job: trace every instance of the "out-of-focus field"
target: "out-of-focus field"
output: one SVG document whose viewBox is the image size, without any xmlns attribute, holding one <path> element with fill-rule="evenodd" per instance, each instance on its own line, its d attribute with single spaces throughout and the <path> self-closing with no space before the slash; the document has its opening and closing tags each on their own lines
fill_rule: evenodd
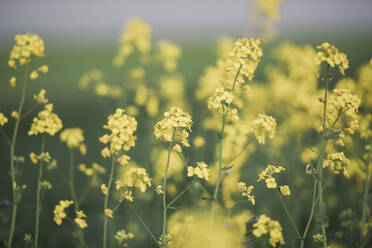
<svg viewBox="0 0 372 248">
<path fill-rule="evenodd" d="M 102 125 L 106 122 L 106 117 L 118 107 L 114 101 L 96 96 L 92 91 L 84 91 L 78 88 L 78 82 L 83 73 L 93 69 L 100 69 L 103 73 L 106 84 L 122 84 L 122 68 L 117 68 L 112 65 L 112 60 L 117 50 L 116 44 L 86 45 L 50 45 L 46 42 L 46 56 L 44 61 L 49 67 L 49 73 L 35 81 L 30 82 L 25 106 L 26 110 L 33 104 L 32 95 L 38 93 L 41 88 L 47 89 L 47 96 L 54 104 L 54 110 L 62 119 L 64 127 L 79 127 L 83 129 L 89 156 L 79 158 L 79 162 L 85 162 L 89 164 L 94 161 L 108 168 L 110 162 L 102 158 L 99 152 L 102 147 L 97 138 L 103 134 Z M 70 198 L 63 176 L 54 171 L 47 176 L 53 184 L 52 190 L 46 193 L 42 210 L 40 241 L 41 247 L 73 247 L 70 238 L 72 228 L 64 226 L 58 228 L 53 221 L 53 209 L 58 200 Z M 202 74 L 206 66 L 215 64 L 215 46 L 211 43 L 180 44 L 182 48 L 182 56 L 179 63 L 179 70 L 186 79 L 186 97 L 195 112 L 190 113 L 194 118 L 194 129 L 199 126 L 198 114 L 199 104 L 194 99 L 198 79 Z M 15 242 L 16 247 L 22 247 L 23 233 L 33 233 L 34 224 L 37 165 L 26 162 L 22 166 L 22 182 L 28 185 L 21 202 L 17 219 Z M 355 77 L 357 67 L 368 62 L 372 56 L 372 37 L 366 34 L 355 37 L 341 37 L 328 41 L 349 56 L 350 68 L 346 72 L 347 76 Z M 86 240 L 91 248 L 101 247 L 102 224 L 103 216 L 96 214 L 102 212 L 103 198 L 98 188 L 91 190 L 86 202 L 80 207 L 87 213 L 89 227 L 86 232 Z M 13 72 L 6 66 L 11 46 L 7 47 L 1 46 L 0 51 L 0 112 L 9 113 L 17 108 L 21 88 L 10 88 L 8 81 Z M 343 209 L 357 205 L 358 200 L 352 189 L 347 186 L 356 184 L 351 180 L 327 191 L 341 197 L 327 212 L 331 224 L 327 231 L 331 234 L 337 230 L 332 225 L 337 221 L 339 212 Z M 279 204 L 274 204 L 276 200 L 262 188 L 255 192 L 260 207 L 253 212 L 269 212 L 283 223 L 287 248 L 296 240 L 288 221 Z M 40 138 L 36 136 L 26 136 L 34 113 L 21 123 L 17 147 L 17 155 L 25 155 L 27 162 L 29 152 L 39 150 Z M 0 200 L 11 200 L 9 168 L 9 149 L 5 143 L 0 143 Z M 149 225 L 159 232 L 161 220 L 161 198 L 150 199 L 146 202 L 141 202 L 137 207 Z M 307 216 L 311 203 L 310 194 L 298 195 L 293 187 L 293 195 L 288 201 L 288 206 L 302 228 L 307 220 L 299 218 Z M 48 151 L 57 159 L 59 169 L 66 171 L 68 160 L 66 147 L 59 142 L 57 136 L 47 140 Z M 252 84 L 265 81 L 264 67 L 272 61 L 271 51 L 279 44 L 286 41 L 280 40 L 262 47 L 264 55 L 258 67 Z M 154 144 L 141 144 L 141 131 L 137 132 L 138 142 L 129 154 L 139 164 L 146 168 L 150 168 L 147 152 L 142 152 Z M 132 231 L 138 239 L 144 239 L 145 233 L 131 212 L 123 206 L 119 215 L 123 223 L 136 223 L 138 229 Z M 245 172 L 247 180 L 255 181 L 257 176 L 257 166 L 265 166 L 268 161 L 257 153 L 252 159 L 251 170 Z M 203 151 L 198 153 L 196 160 L 210 162 L 213 158 L 211 154 L 218 139 L 211 135 Z M 293 44 L 309 44 L 314 47 L 326 40 L 316 34 L 311 40 L 302 38 L 292 38 Z M 8 225 L 11 208 L 3 208 L 0 217 L 0 233 Z M 288 182 L 300 176 L 305 177 L 303 164 L 284 176 Z M 78 191 L 83 188 L 87 177 L 76 171 L 76 182 Z M 192 192 L 179 201 L 179 205 L 191 205 L 196 199 Z M 130 247 L 155 247 L 151 240 L 132 243 Z M 141 116 L 137 116 L 138 126 L 144 125 L 151 126 L 155 123 L 142 123 Z M 5 127 L 10 136 L 11 125 Z M 131 86 L 132 81 L 125 81 L 125 85 Z M 10 41 L 13 37 L 1 37 Z M 20 82 L 23 76 L 17 75 Z M 310 180 L 308 184 L 310 191 L 311 185 Z M 295 91 L 292 97 L 297 97 Z M 300 215 L 305 210 L 306 214 Z"/>
</svg>

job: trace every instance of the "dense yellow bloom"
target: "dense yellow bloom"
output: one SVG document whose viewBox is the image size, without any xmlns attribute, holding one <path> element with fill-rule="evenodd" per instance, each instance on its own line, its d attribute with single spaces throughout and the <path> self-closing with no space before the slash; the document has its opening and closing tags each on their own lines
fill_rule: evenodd
<svg viewBox="0 0 372 248">
<path fill-rule="evenodd" d="M 113 218 L 113 211 L 110 209 L 106 208 L 104 211 L 105 215 L 110 218 Z"/>
<path fill-rule="evenodd" d="M 339 174 L 342 171 L 345 176 L 349 176 L 348 175 L 346 167 L 350 165 L 350 160 L 346 158 L 344 153 L 342 152 L 335 152 L 337 153 L 332 153 L 327 155 L 327 159 L 323 162 L 323 168 L 327 168 L 332 172 L 335 174 Z"/>
<path fill-rule="evenodd" d="M 115 66 L 119 66 L 123 65 L 127 57 L 129 57 L 133 53 L 135 48 L 142 54 L 146 54 L 150 51 L 151 41 L 150 42 L 151 36 L 151 30 L 150 26 L 138 17 L 132 17 L 124 27 L 122 33 L 120 40 L 120 45 L 118 53 L 115 57 L 113 62 Z"/>
<path fill-rule="evenodd" d="M 238 189 L 242 197 L 248 198 L 247 199 L 248 201 L 252 203 L 252 205 L 255 205 L 255 196 L 251 194 L 254 188 L 254 186 L 252 185 L 248 186 L 243 182 L 239 182 L 238 185 Z"/>
<path fill-rule="evenodd" d="M 128 201 L 133 201 L 133 191 L 136 189 L 140 190 L 141 192 L 145 192 L 147 188 L 151 186 L 151 179 L 144 168 L 137 168 L 133 167 L 135 168 L 130 168 L 125 174 L 125 176 L 121 179 L 115 181 L 116 186 L 116 190 L 124 190 L 124 194 L 123 197 Z"/>
<path fill-rule="evenodd" d="M 333 67 L 336 65 L 342 75 L 345 75 L 344 71 L 349 68 L 349 62 L 346 55 L 338 50 L 337 48 L 327 42 L 325 42 L 318 46 L 317 47 L 318 51 L 316 57 L 316 64 L 320 65 L 321 63 L 325 61 L 329 66 Z"/>
<path fill-rule="evenodd" d="M 28 33 L 23 35 L 16 35 L 14 39 L 16 43 L 13 47 L 10 53 L 8 64 L 11 69 L 16 69 L 16 62 L 18 59 L 19 65 L 23 66 L 30 63 L 32 55 L 38 57 L 44 57 L 44 49 L 45 49 L 43 40 L 37 35 Z"/>
<path fill-rule="evenodd" d="M 251 130 L 250 130 L 255 136 L 259 144 L 265 144 L 266 140 L 266 136 L 267 137 L 271 139 L 275 136 L 277 123 L 276 125 L 276 119 L 272 117 L 265 114 L 259 114 L 258 118 L 252 122 Z"/>
<path fill-rule="evenodd" d="M 283 185 L 285 186 L 280 186 L 280 188 L 279 188 L 281 193 L 285 196 L 289 196 L 291 193 L 291 192 L 288 185 Z"/>
<path fill-rule="evenodd" d="M 4 114 L 0 112 L 0 126 L 4 126 L 8 121 L 8 119 Z"/>
<path fill-rule="evenodd" d="M 10 82 L 11 87 L 15 87 L 16 85 L 16 77 L 12 76 L 10 79 L 9 84 Z"/>
<path fill-rule="evenodd" d="M 105 147 L 102 151 L 104 157 L 114 154 L 118 153 L 121 149 L 127 151 L 135 145 L 136 138 L 137 137 L 133 135 L 137 128 L 137 121 L 132 117 L 124 114 L 124 109 L 117 108 L 114 114 L 109 115 L 107 124 L 102 127 L 112 132 L 110 134 L 106 134 L 100 137 L 99 141 L 105 144 L 110 143 L 109 148 Z"/>
<path fill-rule="evenodd" d="M 158 53 L 159 59 L 163 62 L 163 66 L 166 71 L 168 72 L 172 72 L 176 70 L 177 66 L 177 61 L 181 55 L 181 51 L 180 47 L 168 41 L 159 41 L 158 46 Z"/>
<path fill-rule="evenodd" d="M 187 167 L 187 176 L 190 177 L 194 176 L 195 174 L 198 178 L 202 179 L 206 179 L 204 180 L 209 181 L 209 177 L 210 173 L 208 166 L 205 162 L 197 162 L 197 166 L 196 167 L 192 167 L 192 166 Z"/>
<path fill-rule="evenodd" d="M 213 95 L 209 97 L 207 102 L 208 104 L 208 108 L 211 109 L 217 109 L 221 114 L 226 107 L 226 106 L 231 104 L 233 100 L 234 96 L 232 92 L 230 91 L 225 90 L 223 87 L 218 87 Z"/>
<path fill-rule="evenodd" d="M 282 245 L 284 244 L 284 240 L 282 232 L 282 228 L 279 222 L 275 221 L 268 217 L 264 215 L 260 215 L 258 221 L 252 225 L 254 228 L 253 233 L 256 237 L 260 237 L 265 234 L 269 233 L 269 243 L 274 247 L 278 246 L 276 245 L 278 244 Z"/>
<path fill-rule="evenodd" d="M 156 123 L 154 127 L 154 134 L 156 138 L 161 140 L 165 142 L 180 142 L 184 146 L 188 147 L 189 145 L 188 138 L 191 131 L 192 120 L 190 115 L 181 109 L 176 107 L 172 107 L 169 111 L 164 113 L 164 119 Z"/>
<path fill-rule="evenodd" d="M 115 238 L 117 241 L 119 245 L 119 246 L 123 247 L 127 247 L 129 245 L 125 242 L 127 241 L 134 238 L 134 235 L 130 232 L 126 233 L 126 232 L 123 228 L 123 230 L 118 231 L 115 236 Z"/>
<path fill-rule="evenodd" d="M 124 165 L 128 164 L 128 162 L 130 159 L 130 157 L 126 155 L 124 155 L 120 156 L 117 160 L 120 164 L 120 165 Z"/>
<path fill-rule="evenodd" d="M 76 217 L 74 220 L 76 224 L 78 224 L 79 227 L 83 229 L 87 227 L 88 226 L 86 222 L 86 219 L 84 218 L 88 217 L 84 214 L 83 210 L 78 210 L 80 211 L 75 211 L 77 216 Z"/>
<path fill-rule="evenodd" d="M 38 113 L 37 117 L 33 119 L 31 127 L 28 133 L 28 135 L 36 135 L 40 134 L 47 133 L 52 136 L 54 136 L 57 132 L 61 130 L 63 126 L 61 121 L 57 114 L 53 113 L 53 104 L 48 104 L 44 106 L 44 110 Z"/>
<path fill-rule="evenodd" d="M 246 76 L 250 82 L 253 79 L 254 73 L 263 54 L 262 50 L 260 46 L 260 41 L 258 38 L 257 40 L 244 38 L 245 39 L 239 39 L 235 42 L 234 47 L 232 51 L 229 55 L 230 63 L 226 69 L 232 74 L 232 78 L 236 75 L 240 67 L 241 67 L 239 80 L 238 78 L 237 83 L 243 83 L 244 79 L 240 76 Z"/>
<path fill-rule="evenodd" d="M 285 171 L 285 168 L 281 166 L 279 166 L 267 165 L 266 169 L 262 171 L 259 175 L 259 179 L 256 181 L 259 182 L 265 180 L 265 181 L 267 188 L 275 188 L 277 187 L 277 183 L 274 177 L 272 177 L 276 174 L 280 173 L 281 171 Z"/>
<path fill-rule="evenodd" d="M 62 200 L 58 202 L 60 203 L 56 205 L 53 212 L 54 214 L 54 220 L 58 226 L 62 224 L 62 220 L 67 216 L 65 212 L 66 207 L 67 208 L 75 202 L 67 200 L 66 200 Z"/>
</svg>

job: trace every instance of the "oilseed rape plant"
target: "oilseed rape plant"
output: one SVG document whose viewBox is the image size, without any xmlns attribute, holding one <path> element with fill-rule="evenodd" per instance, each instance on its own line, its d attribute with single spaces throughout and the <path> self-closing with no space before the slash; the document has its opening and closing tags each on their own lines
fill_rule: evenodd
<svg viewBox="0 0 372 248">
<path fill-rule="evenodd" d="M 16 109 L 0 106 L 0 147 L 10 153 L 2 159 L 2 173 L 7 176 L 9 200 L 0 201 L 0 243 L 6 247 L 103 247 L 223 248 L 286 247 L 371 247 L 372 241 L 371 192 L 372 160 L 372 58 L 352 74 L 348 72 L 354 67 L 351 54 L 347 54 L 335 43 L 324 42 L 319 45 L 272 44 L 273 34 L 268 38 L 268 27 L 280 18 L 278 8 L 283 1 L 256 0 L 256 4 L 265 20 L 262 34 L 256 37 L 224 38 L 218 40 L 215 49 L 215 62 L 205 68 L 194 81 L 184 70 L 184 56 L 189 56 L 181 46 L 169 40 L 153 42 L 151 25 L 139 17 L 130 18 L 123 28 L 116 53 L 108 66 L 122 75 L 116 79 L 102 67 L 80 72 L 81 77 L 76 79 L 75 92 L 94 101 L 94 118 L 88 117 L 83 103 L 72 108 L 79 113 L 70 118 L 63 108 L 66 98 L 59 99 L 52 94 L 52 81 L 45 88 L 37 85 L 37 81 L 48 77 L 49 67 L 43 61 L 47 55 L 43 39 L 35 34 L 16 35 L 8 58 L 9 81 L 1 86 L 17 93 L 19 102 Z"/>
</svg>

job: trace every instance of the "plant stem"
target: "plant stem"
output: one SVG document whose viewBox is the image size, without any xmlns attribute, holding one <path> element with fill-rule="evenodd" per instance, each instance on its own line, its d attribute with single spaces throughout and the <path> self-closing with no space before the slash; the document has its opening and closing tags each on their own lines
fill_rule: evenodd
<svg viewBox="0 0 372 248">
<path fill-rule="evenodd" d="M 39 247 L 38 246 L 39 228 L 40 215 L 41 209 L 41 183 L 43 172 L 43 166 L 44 158 L 40 158 L 39 174 L 37 187 L 36 204 L 36 211 L 35 228 L 34 247 L 35 248 Z M 45 142 L 46 138 L 45 134 L 43 134 L 42 139 L 41 150 L 41 154 L 43 154 L 45 150 Z"/>
<path fill-rule="evenodd" d="M 7 244 L 9 248 L 11 248 L 14 234 L 15 226 L 17 211 L 17 207 L 18 203 L 16 199 L 16 193 L 17 193 L 15 188 L 14 185 L 16 185 L 15 172 L 14 160 L 15 150 L 16 140 L 20 123 L 20 118 L 16 119 L 16 120 L 13 132 L 12 140 L 10 148 L 10 163 L 11 173 L 13 201 L 12 216 L 10 232 Z M 26 91 L 28 82 L 28 74 L 29 70 L 27 65 L 25 71 L 25 77 L 20 102 L 18 109 L 19 118 L 20 117 L 22 113 L 25 99 L 26 95 Z"/>
<path fill-rule="evenodd" d="M 371 149 L 368 154 L 368 158 L 366 169 L 366 174 L 364 191 L 363 200 L 362 216 L 362 220 L 360 236 L 360 242 L 362 243 L 364 235 L 365 224 L 366 220 L 366 214 L 368 202 L 369 184 L 369 170 L 371 158 L 372 149 L 370 148 Z"/>
<path fill-rule="evenodd" d="M 146 230 L 149 234 L 155 243 L 158 244 L 158 242 L 154 234 L 153 234 L 149 228 L 145 223 L 141 217 L 137 212 L 134 207 L 130 204 L 129 203 L 130 208 L 131 208 L 135 215 L 141 223 L 145 228 Z"/>
<path fill-rule="evenodd" d="M 312 205 L 310 215 L 303 235 L 301 241 L 300 247 L 303 248 L 307 236 L 309 231 L 314 214 L 317 203 L 319 198 L 320 211 L 321 217 L 323 240 L 323 244 L 325 248 L 327 243 L 326 239 L 323 216 L 324 213 L 323 208 L 324 204 L 323 199 L 323 188 L 322 184 L 323 170 L 323 166 L 322 166 L 324 158 L 326 146 L 328 142 L 326 135 L 326 118 L 327 104 L 327 100 L 329 81 L 329 65 L 327 65 L 326 72 L 326 82 L 324 94 L 323 109 L 322 132 L 322 136 L 320 152 L 318 160 L 317 171 L 318 175 L 315 176 L 313 190 Z M 318 197 L 317 194 L 317 187 L 318 189 Z"/>
<path fill-rule="evenodd" d="M 107 187 L 108 188 L 108 192 L 106 196 L 105 194 L 104 205 L 104 210 L 107 209 L 108 205 L 109 195 L 114 173 L 115 157 L 113 154 L 112 161 L 111 170 L 109 179 Z M 104 222 L 103 239 L 103 248 L 106 248 L 107 246 L 107 217 L 105 213 L 104 215 Z"/>
<path fill-rule="evenodd" d="M 173 199 L 167 206 L 167 208 L 171 207 L 173 203 L 177 200 L 192 187 L 197 181 L 196 177 L 188 186 Z"/>
<path fill-rule="evenodd" d="M 282 196 L 279 192 L 278 195 L 279 193 L 279 198 L 282 205 L 291 223 L 295 230 L 297 236 L 300 241 L 302 239 L 299 231 L 295 223 L 286 206 L 282 198 Z"/>
<path fill-rule="evenodd" d="M 163 238 L 164 240 L 166 236 L 167 226 L 167 204 L 166 200 L 167 188 L 167 175 L 169 167 L 170 158 L 171 150 L 173 142 L 170 142 L 168 147 L 168 151 L 166 167 L 165 169 L 163 183 L 163 219 L 162 230 Z M 175 127 L 172 137 L 172 141 L 174 137 L 176 132 L 176 128 Z"/>
<path fill-rule="evenodd" d="M 323 247 L 326 248 L 327 246 L 327 240 L 325 226 L 324 220 L 325 216 L 325 208 L 326 210 L 325 204 L 323 198 L 323 168 L 322 163 L 319 163 L 318 166 L 319 180 L 318 185 L 319 203 L 319 207 L 321 223 L 321 227 L 323 238 Z M 324 149 L 322 149 L 323 154 L 324 153 L 326 144 L 327 144 L 326 129 L 327 107 L 327 98 L 329 83 L 329 66 L 327 63 L 326 72 L 326 82 L 324 95 L 323 124 L 322 137 L 324 144 Z"/>
<path fill-rule="evenodd" d="M 69 187 L 72 199 L 73 199 L 74 203 L 74 209 L 76 212 L 80 210 L 79 203 L 76 192 L 74 181 L 74 153 L 73 149 L 69 149 L 70 158 L 69 173 Z M 81 246 L 86 247 L 85 238 L 84 240 L 84 235 L 83 231 L 79 228 L 75 229 L 77 230 L 78 238 L 81 245 Z"/>
<path fill-rule="evenodd" d="M 219 166 L 216 184 L 213 196 L 212 201 L 210 212 L 211 220 L 211 226 L 213 226 L 214 217 L 216 204 L 217 204 L 217 200 L 220 186 L 222 177 L 223 160 L 222 159 L 222 146 L 225 127 L 230 105 L 229 103 L 225 111 L 224 105 L 222 105 L 223 109 L 222 120 L 221 130 L 218 136 L 219 138 Z M 236 82 L 241 70 L 242 66 L 240 63 L 240 66 L 234 79 L 233 85 L 231 91 L 233 92 L 235 88 Z"/>
</svg>

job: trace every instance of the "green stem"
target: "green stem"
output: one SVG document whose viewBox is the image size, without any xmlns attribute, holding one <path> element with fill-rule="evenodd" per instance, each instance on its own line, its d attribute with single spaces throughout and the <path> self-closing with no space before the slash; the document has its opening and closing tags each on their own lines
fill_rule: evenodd
<svg viewBox="0 0 372 248">
<path fill-rule="evenodd" d="M 214 217 L 216 204 L 217 204 L 217 199 L 221 182 L 223 169 L 222 151 L 223 139 L 226 122 L 227 117 L 228 115 L 230 104 L 228 104 L 226 110 L 224 109 L 224 105 L 222 105 L 223 109 L 222 121 L 221 130 L 218 136 L 219 136 L 219 166 L 216 184 L 213 196 L 212 201 L 210 212 L 211 220 L 211 225 L 213 226 Z M 234 79 L 233 85 L 231 91 L 233 92 L 235 88 L 236 82 L 241 70 L 242 66 L 240 63 L 240 66 Z"/>
<path fill-rule="evenodd" d="M 297 236 L 300 241 L 302 239 L 299 231 L 295 223 L 286 206 L 282 198 L 282 196 L 279 191 L 278 195 L 279 194 L 280 201 L 290 221 L 292 225 L 295 230 Z"/>
<path fill-rule="evenodd" d="M 365 185 L 364 190 L 363 201 L 362 216 L 362 220 L 360 236 L 360 242 L 362 243 L 364 235 L 365 224 L 366 220 L 366 214 L 368 203 L 369 184 L 369 170 L 371 158 L 372 149 L 369 151 L 367 164 L 366 171 Z"/>
<path fill-rule="evenodd" d="M 156 238 L 153 233 L 152 233 L 150 229 L 145 223 L 141 217 L 137 212 L 134 207 L 130 204 L 129 205 L 131 209 L 134 213 L 135 215 L 141 223 L 145 228 L 148 233 L 156 244 L 158 244 L 158 242 Z"/>
<path fill-rule="evenodd" d="M 167 208 L 171 207 L 174 202 L 176 201 L 185 193 L 197 182 L 197 178 L 196 178 L 181 192 L 166 206 Z"/>
<path fill-rule="evenodd" d="M 43 172 L 43 166 L 44 158 L 41 158 L 40 161 L 39 172 L 37 188 L 36 203 L 36 211 L 35 228 L 34 247 L 35 248 L 39 247 L 38 246 L 39 229 L 39 225 L 41 209 L 41 183 Z M 42 137 L 41 152 L 41 154 L 43 154 L 45 150 L 45 142 L 46 138 L 45 133 Z"/>
<path fill-rule="evenodd" d="M 165 169 L 163 183 L 163 219 L 162 232 L 164 240 L 166 236 L 167 226 L 167 204 L 166 200 L 167 188 L 167 175 L 169 167 L 170 158 L 171 150 L 173 142 L 170 142 L 168 147 L 168 151 L 166 167 Z M 174 137 L 176 132 L 176 128 L 175 127 L 172 137 L 172 141 Z"/>
<path fill-rule="evenodd" d="M 9 248 L 11 248 L 14 234 L 18 203 L 16 199 L 16 190 L 14 186 L 16 184 L 15 173 L 15 167 L 14 162 L 15 150 L 16 140 L 20 123 L 20 119 L 19 117 L 16 121 L 15 126 L 13 132 L 12 140 L 10 148 L 10 163 L 11 173 L 13 200 L 13 204 L 11 225 L 10 232 L 7 244 Z M 28 82 L 28 74 L 29 70 L 27 65 L 25 71 L 25 78 L 21 96 L 20 103 L 18 108 L 18 112 L 19 116 L 20 117 L 22 113 L 25 99 L 26 95 L 26 91 Z"/>
<path fill-rule="evenodd" d="M 74 209 L 76 212 L 80 210 L 79 203 L 76 192 L 74 181 L 74 153 L 73 149 L 69 149 L 70 158 L 69 173 L 69 183 L 68 183 L 72 199 L 73 199 L 74 203 Z M 84 238 L 84 234 L 82 230 L 81 230 L 78 226 L 76 230 L 77 232 L 79 241 L 81 245 L 81 246 L 86 247 L 85 239 Z"/>
<path fill-rule="evenodd" d="M 115 156 L 112 157 L 112 162 L 110 175 L 107 187 L 108 188 L 108 192 L 106 196 L 105 194 L 104 205 L 104 210 L 108 208 L 108 203 L 110 191 L 111 186 L 113 179 L 114 174 Z M 107 217 L 105 213 L 104 215 L 104 222 L 103 239 L 103 248 L 106 248 L 107 246 Z"/>
</svg>

